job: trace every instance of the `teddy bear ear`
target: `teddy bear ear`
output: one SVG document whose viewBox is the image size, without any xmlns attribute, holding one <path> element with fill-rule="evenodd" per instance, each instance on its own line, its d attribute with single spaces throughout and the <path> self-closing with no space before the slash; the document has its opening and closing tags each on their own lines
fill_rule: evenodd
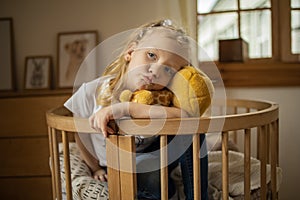
<svg viewBox="0 0 300 200">
<path fill-rule="evenodd" d="M 153 105 L 154 101 L 154 99 L 152 91 L 146 90 L 139 90 L 134 92 L 131 100 L 133 102 L 149 105 Z"/>
<path fill-rule="evenodd" d="M 133 93 L 129 90 L 126 90 L 122 91 L 119 98 L 120 102 L 127 102 L 131 100 Z"/>
</svg>

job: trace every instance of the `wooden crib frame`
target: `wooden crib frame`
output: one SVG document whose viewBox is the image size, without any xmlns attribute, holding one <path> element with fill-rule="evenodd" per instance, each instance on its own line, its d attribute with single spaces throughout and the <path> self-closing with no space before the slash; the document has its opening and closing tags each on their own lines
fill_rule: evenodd
<svg viewBox="0 0 300 200">
<path fill-rule="evenodd" d="M 278 195 L 276 185 L 276 168 L 279 164 L 279 129 L 278 125 L 279 119 L 278 115 L 279 111 L 278 105 L 271 102 L 247 100 L 227 100 L 227 108 L 231 108 L 234 113 L 223 116 L 215 116 L 207 118 L 199 118 L 167 119 L 159 132 L 161 147 L 166 147 L 168 135 L 181 134 L 191 134 L 185 130 L 178 130 L 177 126 L 189 127 L 198 123 L 197 132 L 193 137 L 193 152 L 194 184 L 194 199 L 201 199 L 200 187 L 200 167 L 199 150 L 200 146 L 199 141 L 200 134 L 207 134 L 219 132 L 222 134 L 222 195 L 223 199 L 228 199 L 228 186 L 229 182 L 228 171 L 228 141 L 230 136 L 234 134 L 234 140 L 236 141 L 237 136 L 243 134 L 244 138 L 244 192 L 246 200 L 250 200 L 250 171 L 251 141 L 252 129 L 256 127 L 257 157 L 261 162 L 261 199 L 267 199 L 266 170 L 266 164 L 271 164 L 271 185 L 272 199 L 277 199 Z M 146 126 L 150 120 L 148 119 L 135 119 L 134 122 L 140 125 L 131 129 L 132 121 L 126 120 L 118 120 L 119 127 L 126 127 L 126 130 L 119 129 L 119 135 L 112 135 L 107 138 L 107 160 L 108 166 L 114 165 L 114 168 L 108 167 L 108 179 L 109 198 L 113 200 L 131 200 L 136 198 L 137 189 L 135 171 L 135 155 L 122 152 L 135 152 L 135 148 L 134 135 L 144 134 L 151 135 L 153 131 Z M 50 150 L 52 179 L 53 199 L 62 199 L 58 146 L 59 141 L 63 143 L 64 162 L 67 199 L 72 200 L 72 192 L 69 149 L 70 133 L 78 132 L 83 133 L 96 133 L 89 126 L 87 119 L 76 119 L 76 124 L 81 126 L 76 126 L 73 118 L 67 109 L 61 107 L 47 111 L 46 115 L 49 133 L 49 144 Z M 168 174 L 166 165 L 167 161 L 167 152 L 166 148 L 162 148 L 161 155 L 161 194 L 163 200 L 168 199 L 168 189 L 167 178 Z M 224 122 L 223 128 L 216 130 L 208 125 L 213 122 Z M 160 123 L 160 119 L 152 119 L 151 123 Z M 246 109 L 244 113 L 240 113 L 240 108 Z M 126 172 L 117 169 L 126 167 Z M 131 135 L 124 135 L 125 132 Z"/>
</svg>

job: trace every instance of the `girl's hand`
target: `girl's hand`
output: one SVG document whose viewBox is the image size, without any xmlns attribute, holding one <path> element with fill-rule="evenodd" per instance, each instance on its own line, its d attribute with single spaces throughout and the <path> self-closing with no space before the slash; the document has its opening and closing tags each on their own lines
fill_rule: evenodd
<svg viewBox="0 0 300 200">
<path fill-rule="evenodd" d="M 105 170 L 104 169 L 100 169 L 94 172 L 93 173 L 93 178 L 97 180 L 100 180 L 102 182 L 107 182 L 107 174 Z"/>
<path fill-rule="evenodd" d="M 106 136 L 107 138 L 108 134 L 114 134 L 115 132 L 112 127 L 109 126 L 109 121 L 114 119 L 118 119 L 127 115 L 128 115 L 128 103 L 124 102 L 123 103 L 119 103 L 108 106 L 101 109 L 92 115 L 89 119 L 90 126 L 97 131 L 102 132 L 105 138 Z"/>
<path fill-rule="evenodd" d="M 90 126 L 97 131 L 102 133 L 106 138 L 110 134 L 114 134 L 115 132 L 112 127 L 109 126 L 109 121 L 114 119 L 118 119 L 125 116 L 130 116 L 134 118 L 171 118 L 184 117 L 188 117 L 188 115 L 185 111 L 175 107 L 169 107 L 150 105 L 143 104 L 131 102 L 122 102 L 105 107 L 98 111 L 89 118 Z"/>
</svg>

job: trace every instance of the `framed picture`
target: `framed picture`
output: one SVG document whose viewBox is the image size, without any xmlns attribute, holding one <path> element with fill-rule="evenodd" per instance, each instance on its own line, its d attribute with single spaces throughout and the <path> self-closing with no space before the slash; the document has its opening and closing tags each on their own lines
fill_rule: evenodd
<svg viewBox="0 0 300 200">
<path fill-rule="evenodd" d="M 13 53 L 14 52 L 13 45 L 13 22 L 12 18 L 0 18 L 0 72 L 1 76 L 0 81 L 0 91 L 7 91 L 14 90 L 15 88 L 14 72 Z"/>
<path fill-rule="evenodd" d="M 25 89 L 31 89 L 29 90 L 36 89 L 50 89 L 50 82 L 51 76 L 50 78 L 52 60 L 51 56 L 27 56 L 25 60 L 25 75 L 24 79 L 25 83 L 24 82 Z"/>
<path fill-rule="evenodd" d="M 98 36 L 97 31 L 82 31 L 80 32 L 66 32 L 58 34 L 58 49 L 57 72 L 58 76 L 57 80 L 57 86 L 60 88 L 72 88 L 75 84 L 76 75 L 84 60 L 87 56 L 90 51 L 97 45 L 98 40 Z M 84 73 L 95 73 L 93 72 L 86 72 L 86 69 Z"/>
</svg>

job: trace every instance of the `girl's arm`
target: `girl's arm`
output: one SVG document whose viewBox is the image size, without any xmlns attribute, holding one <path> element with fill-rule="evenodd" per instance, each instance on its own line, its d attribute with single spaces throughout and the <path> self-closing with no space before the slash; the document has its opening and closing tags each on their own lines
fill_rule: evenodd
<svg viewBox="0 0 300 200">
<path fill-rule="evenodd" d="M 187 113 L 185 111 L 175 107 L 170 107 L 153 105 L 149 105 L 131 102 L 129 102 L 129 110 L 128 115 L 133 117 L 134 118 L 171 118 L 188 117 Z"/>
<path fill-rule="evenodd" d="M 93 172 L 99 169 L 100 167 L 99 165 L 99 161 L 91 155 L 87 149 L 85 147 L 81 141 L 79 135 L 77 134 L 75 134 L 75 140 L 78 147 L 80 151 L 80 154 L 82 158 L 89 167 Z"/>
<path fill-rule="evenodd" d="M 75 140 L 80 152 L 80 154 L 84 162 L 85 162 L 92 172 L 95 179 L 97 179 L 101 181 L 105 181 L 107 180 L 107 176 L 105 170 L 100 167 L 99 162 L 96 158 L 95 159 L 85 147 L 81 141 L 79 135 L 77 134 L 75 134 Z"/>
<path fill-rule="evenodd" d="M 188 114 L 184 111 L 178 108 L 174 107 L 170 107 L 150 105 L 143 104 L 131 102 L 122 102 L 105 107 L 100 110 L 91 116 L 89 120 L 91 127 L 97 131 L 102 132 L 105 137 L 109 134 L 114 134 L 114 130 L 108 126 L 109 121 L 113 119 L 118 119 L 125 116 L 130 116 L 134 118 L 171 118 L 184 117 L 188 117 Z"/>
</svg>

